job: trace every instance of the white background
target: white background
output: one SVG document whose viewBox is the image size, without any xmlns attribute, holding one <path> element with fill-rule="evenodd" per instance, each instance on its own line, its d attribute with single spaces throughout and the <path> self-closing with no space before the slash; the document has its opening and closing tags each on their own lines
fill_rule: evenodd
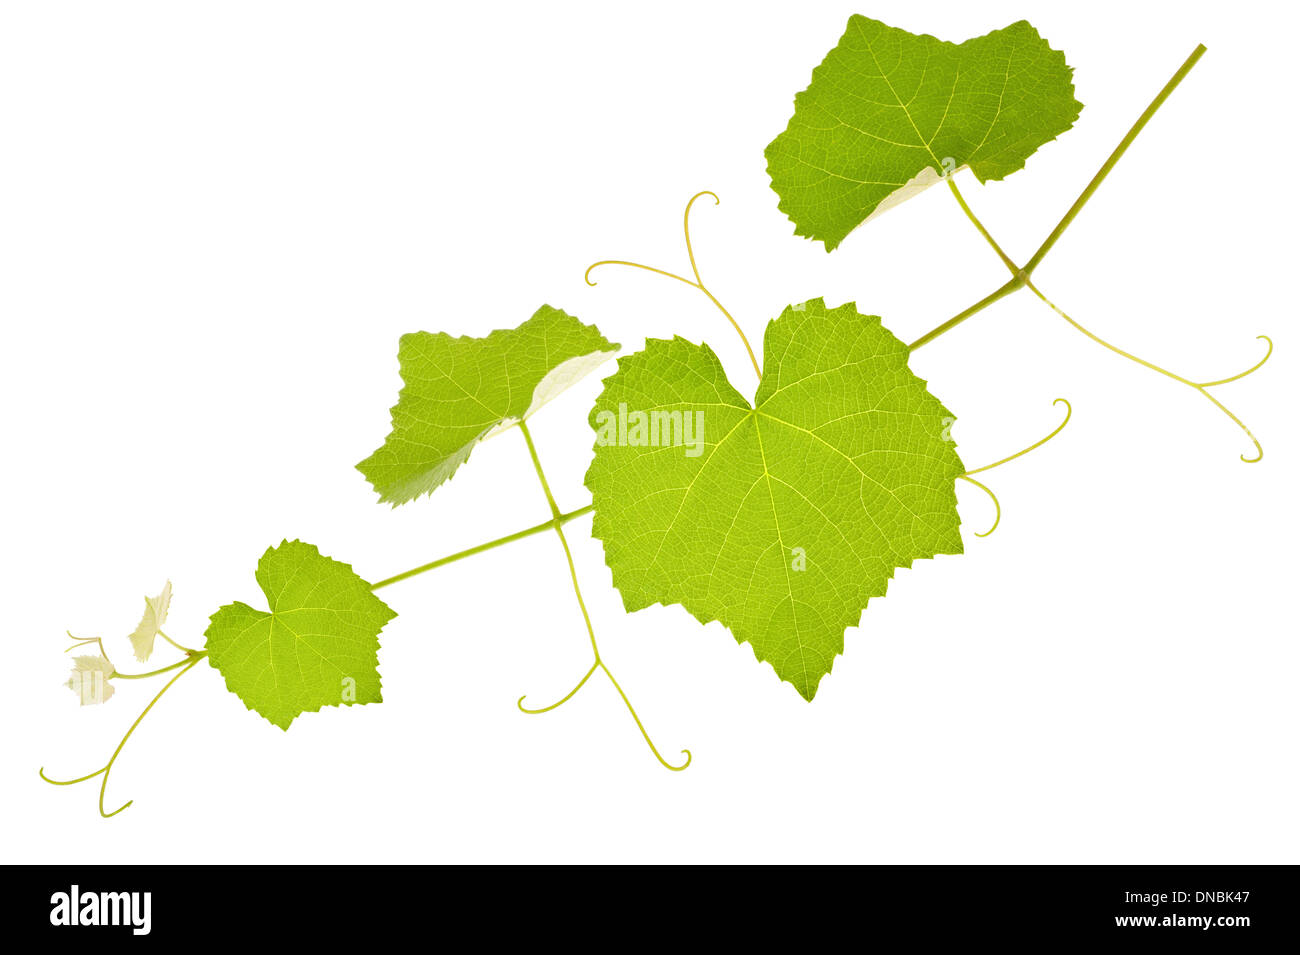
<svg viewBox="0 0 1300 955">
<path fill-rule="evenodd" d="M 1293 15 L 1283 4 L 928 3 L 488 5 L 223 3 L 5 4 L 0 13 L 0 270 L 4 639 L 3 859 L 57 863 L 446 861 L 1297 862 L 1297 756 L 1295 322 Z M 793 235 L 766 178 L 763 151 L 852 11 L 957 41 L 1027 16 L 1075 68 L 1081 121 L 1005 182 L 981 187 L 963 173 L 967 197 L 1013 256 L 1027 259 L 1150 99 L 1199 41 L 1210 49 L 1036 274 L 1046 292 L 1102 336 L 1193 378 L 1224 378 L 1254 363 L 1271 333 L 1278 351 L 1262 373 L 1218 391 L 1265 443 L 1263 464 L 1241 464 L 1250 441 L 1197 393 L 1100 350 L 1023 292 L 915 354 L 914 368 L 957 415 L 961 456 L 973 468 L 1033 442 L 1059 421 L 1058 395 L 1074 401 L 1075 419 L 1054 443 L 987 476 L 1005 506 L 1001 529 L 982 540 L 992 509 L 978 489 L 959 487 L 968 554 L 917 563 L 872 604 L 810 706 L 717 624 L 702 627 L 677 606 L 625 615 L 587 518 L 569 528 L 604 653 L 666 754 L 692 748 L 696 764 L 676 775 L 656 765 L 610 686 L 597 680 L 558 712 L 526 718 L 514 701 L 561 696 L 590 663 L 558 541 L 541 535 L 383 591 L 400 615 L 381 636 L 385 703 L 305 715 L 285 734 L 245 708 L 205 663 L 183 678 L 142 725 L 114 769 L 107 802 L 136 804 L 107 823 L 96 815 L 96 783 L 54 789 L 36 775 L 76 776 L 100 766 L 154 689 L 128 682 L 106 706 L 80 708 L 66 688 L 65 632 L 104 636 L 124 671 L 144 595 L 173 580 L 172 635 L 199 644 L 210 613 L 232 599 L 261 603 L 252 571 L 266 546 L 301 536 L 372 580 L 545 519 L 546 507 L 517 432 L 492 440 L 434 497 L 389 510 L 352 466 L 382 441 L 398 389 L 396 338 L 417 328 L 478 335 L 525 320 L 543 301 L 571 311 L 633 350 L 648 336 L 707 339 L 746 394 L 755 381 L 736 338 L 702 294 L 652 275 L 611 269 L 583 285 L 587 263 L 622 256 L 681 271 L 680 208 L 700 188 L 723 198 L 697 207 L 694 236 L 703 277 L 755 339 L 786 303 L 856 301 L 909 341 L 1004 282 L 1003 269 L 943 189 L 934 189 L 853 234 L 834 255 Z M 562 508 L 583 506 L 596 375 L 546 408 L 533 429 Z"/>
</svg>

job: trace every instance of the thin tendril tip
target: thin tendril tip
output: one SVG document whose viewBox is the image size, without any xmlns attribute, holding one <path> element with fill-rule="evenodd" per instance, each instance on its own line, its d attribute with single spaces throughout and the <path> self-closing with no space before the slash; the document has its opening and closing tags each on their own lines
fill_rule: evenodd
<svg viewBox="0 0 1300 955">
<path fill-rule="evenodd" d="M 986 532 L 975 532 L 975 536 L 980 537 L 986 537 L 992 534 L 996 530 L 1000 523 L 1001 515 L 1001 510 L 1000 503 L 995 493 L 988 487 L 982 483 L 971 478 L 967 475 L 963 474 L 958 477 L 981 489 L 988 495 L 995 505 L 995 520 Z"/>
<path fill-rule="evenodd" d="M 584 280 L 589 287 L 598 284 L 590 279 L 591 272 L 600 265 L 621 265 L 644 270 L 676 280 L 698 290 L 705 295 L 727 319 L 742 341 L 753 366 L 757 377 L 761 380 L 762 374 L 761 366 L 743 330 L 732 315 L 703 283 L 694 253 L 690 234 L 689 223 L 690 212 L 695 201 L 702 196 L 711 196 L 717 205 L 721 204 L 719 197 L 711 191 L 705 190 L 693 195 L 686 205 L 683 217 L 683 232 L 693 279 L 668 271 L 640 263 L 623 260 L 603 260 L 590 266 L 584 274 Z"/>
<path fill-rule="evenodd" d="M 96 771 L 85 776 L 70 780 L 56 780 L 49 777 L 44 773 L 43 766 L 38 771 L 40 777 L 49 784 L 61 786 L 72 785 L 89 780 L 105 772 L 108 767 L 105 766 Z"/>
<path fill-rule="evenodd" d="M 985 532 L 976 532 L 976 537 L 986 537 L 992 534 L 1000 524 L 1002 513 L 999 498 L 989 487 L 974 479 L 971 475 L 996 468 L 1029 453 L 1047 443 L 1064 429 L 1072 418 L 1072 406 L 1068 400 L 1062 397 L 1053 400 L 1053 405 L 1064 404 L 1066 409 L 1065 417 L 1055 429 L 1043 438 L 1020 451 L 987 465 L 967 471 L 959 477 L 984 491 L 991 499 L 995 506 L 995 519 L 991 527 Z"/>
<path fill-rule="evenodd" d="M 517 702 L 517 706 L 520 711 L 529 715 L 537 715 L 548 712 L 557 708 L 575 696 L 590 678 L 599 666 L 599 662 L 595 662 L 576 685 L 565 696 L 555 703 L 541 708 L 533 709 L 528 708 L 523 705 L 526 695 L 521 696 Z"/>
<path fill-rule="evenodd" d="M 715 206 L 720 205 L 720 199 L 715 193 L 710 190 L 702 190 L 691 197 L 686 206 L 687 214 L 696 200 L 703 196 L 708 196 L 714 199 Z"/>
<path fill-rule="evenodd" d="M 646 743 L 659 763 L 670 771 L 679 772 L 684 770 L 690 765 L 692 758 L 691 752 L 687 748 L 681 751 L 686 757 L 686 761 L 682 765 L 678 766 L 669 763 L 660 753 L 641 720 L 627 695 L 610 670 L 603 662 L 598 661 L 597 665 L 602 669 L 618 693 Z"/>
<path fill-rule="evenodd" d="M 1263 447 L 1247 426 L 1208 390 L 1212 386 L 1238 380 L 1261 367 L 1272 353 L 1272 341 L 1266 335 L 1256 336 L 1267 341 L 1270 347 L 1263 360 L 1243 373 L 1215 381 L 1201 383 L 1177 374 L 1115 346 L 1084 327 L 1044 295 L 1032 282 L 1026 281 L 1025 286 L 1075 329 L 1106 349 L 1127 359 L 1187 386 L 1203 395 L 1240 428 L 1253 442 L 1258 452 L 1255 458 L 1240 457 L 1244 463 L 1257 463 L 1263 459 Z"/>
<path fill-rule="evenodd" d="M 1206 388 L 1228 383 L 1242 379 L 1253 373 L 1263 366 L 1270 359 L 1274 346 L 1272 340 L 1266 335 L 1258 335 L 1256 340 L 1265 340 L 1268 346 L 1265 356 L 1257 363 L 1241 373 L 1222 379 L 1200 383 L 1197 387 Z"/>
<path fill-rule="evenodd" d="M 1031 445 L 1013 454 L 987 465 L 967 471 L 964 476 L 968 477 L 970 475 L 993 469 L 1018 458 L 1040 447 L 1052 439 L 1064 429 L 1071 419 L 1072 415 L 1072 407 L 1069 401 L 1063 398 L 1058 398 L 1053 400 L 1053 405 L 1064 404 L 1066 408 L 1066 414 L 1064 420 L 1048 435 Z"/>
<path fill-rule="evenodd" d="M 101 816 L 106 819 L 111 818 L 133 805 L 133 800 L 129 800 L 117 809 L 112 812 L 106 813 L 103 808 L 102 797 L 102 793 L 99 809 Z"/>
</svg>

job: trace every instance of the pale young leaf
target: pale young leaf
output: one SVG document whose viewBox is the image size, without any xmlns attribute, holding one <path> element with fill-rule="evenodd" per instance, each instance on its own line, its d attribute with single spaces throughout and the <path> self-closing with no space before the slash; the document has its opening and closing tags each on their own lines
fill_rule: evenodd
<svg viewBox="0 0 1300 955">
<path fill-rule="evenodd" d="M 157 597 L 146 597 L 146 608 L 139 624 L 129 637 L 134 649 L 136 659 L 143 662 L 148 660 L 153 650 L 156 637 L 164 624 L 169 610 L 172 586 L 169 580 Z"/>
<path fill-rule="evenodd" d="M 81 705 L 89 705 L 102 704 L 112 697 L 115 688 L 110 679 L 115 671 L 111 662 L 101 655 L 81 655 L 73 658 L 73 669 L 70 677 L 65 685 L 77 694 Z"/>
</svg>

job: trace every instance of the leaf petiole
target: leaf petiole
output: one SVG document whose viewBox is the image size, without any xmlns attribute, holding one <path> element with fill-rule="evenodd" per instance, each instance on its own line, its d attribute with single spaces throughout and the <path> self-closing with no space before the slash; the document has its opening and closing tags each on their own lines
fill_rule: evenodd
<svg viewBox="0 0 1300 955">
<path fill-rule="evenodd" d="M 164 639 L 164 640 L 183 652 L 191 655 L 199 651 L 182 645 L 168 636 L 159 629 L 156 634 Z"/>
<path fill-rule="evenodd" d="M 144 673 L 132 674 L 124 673 L 115 670 L 109 679 L 144 679 L 163 674 L 187 665 L 209 655 L 207 650 L 186 650 L 188 658 L 158 669 Z"/>
</svg>

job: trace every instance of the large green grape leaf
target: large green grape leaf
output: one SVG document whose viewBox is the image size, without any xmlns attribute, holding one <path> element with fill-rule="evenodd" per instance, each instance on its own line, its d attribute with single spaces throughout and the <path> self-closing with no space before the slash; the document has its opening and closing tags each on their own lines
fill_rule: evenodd
<svg viewBox="0 0 1300 955">
<path fill-rule="evenodd" d="M 255 577 L 267 599 L 269 612 L 238 602 L 222 607 L 213 615 L 205 634 L 210 663 L 221 672 L 228 686 L 247 706 L 284 730 L 302 712 L 316 712 L 323 706 L 380 702 L 382 698 L 377 656 L 379 631 L 397 614 L 371 592 L 370 585 L 353 572 L 351 566 L 321 555 L 315 546 L 296 540 L 268 549 L 259 561 Z"/>
<path fill-rule="evenodd" d="M 998 180 L 1022 168 L 1030 154 L 1073 126 L 1083 106 L 1075 98 L 1071 72 L 1062 52 L 1054 51 L 1026 20 L 958 44 L 893 28 L 862 16 L 852 16 L 839 43 L 813 72 L 810 86 L 795 96 L 795 112 L 787 127 L 765 150 L 769 173 L 782 210 L 796 225 L 796 234 L 821 240 L 830 252 L 858 225 L 940 180 L 942 175 L 967 165 L 980 181 Z"/>
<path fill-rule="evenodd" d="M 402 336 L 398 350 L 403 386 L 397 404 L 391 409 L 392 430 L 381 447 L 357 466 L 384 500 L 395 506 L 430 492 L 453 475 L 479 441 L 532 415 L 544 404 L 595 369 L 619 349 L 597 330 L 560 310 L 544 305 L 528 320 L 515 329 L 499 329 L 482 338 L 454 337 L 444 333 L 417 332 Z"/>
<path fill-rule="evenodd" d="M 703 622 L 718 620 L 810 701 L 843 645 L 844 630 L 857 624 L 870 598 L 883 594 L 896 569 L 921 558 L 962 552 L 954 484 L 964 469 L 948 433 L 954 418 L 907 367 L 908 349 L 873 317 L 860 315 L 851 303 L 829 310 L 821 299 L 787 309 L 766 328 L 763 374 L 752 406 L 732 387 L 712 349 L 680 339 L 647 341 L 646 350 L 621 359 L 593 408 L 591 422 L 597 433 L 595 457 L 585 479 L 595 503 L 593 534 L 602 541 L 615 584 L 629 612 L 657 603 L 679 603 Z"/>
</svg>

